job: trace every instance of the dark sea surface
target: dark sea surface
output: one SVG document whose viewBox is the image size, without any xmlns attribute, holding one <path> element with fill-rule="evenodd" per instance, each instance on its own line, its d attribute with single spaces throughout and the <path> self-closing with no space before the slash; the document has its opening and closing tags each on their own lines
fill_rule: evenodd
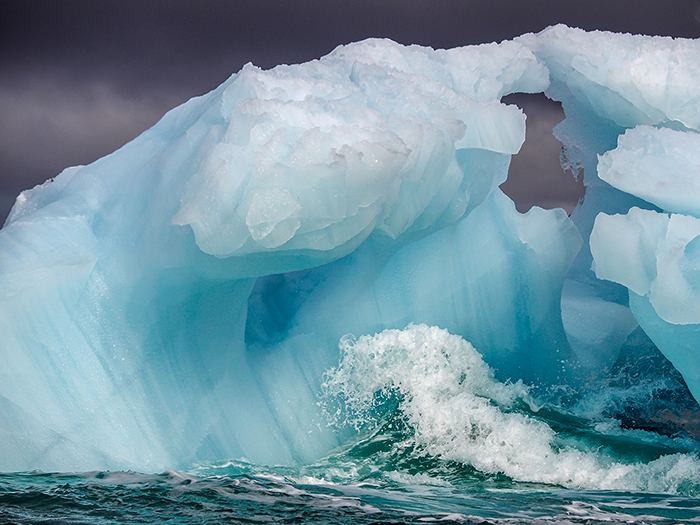
<svg viewBox="0 0 700 525">
<path fill-rule="evenodd" d="M 0 519 L 3 523 L 42 524 L 193 523 L 408 523 L 564 523 L 587 524 L 610 523 L 692 523 L 700 521 L 698 501 L 691 497 L 637 492 L 568 490 L 555 487 L 531 486 L 499 480 L 476 483 L 435 485 L 419 477 L 381 483 L 336 484 L 309 477 L 294 477 L 269 474 L 199 477 L 170 472 L 154 475 L 118 472 L 112 473 L 6 475 L 1 478 Z"/>
<path fill-rule="evenodd" d="M 213 523 L 430 523 L 565 523 L 586 524 L 609 523 L 700 523 L 700 502 L 693 496 L 629 491 L 572 490 L 559 487 L 513 482 L 502 476 L 489 477 L 459 472 L 460 467 L 452 466 L 454 473 L 441 478 L 420 474 L 399 473 L 370 476 L 363 481 L 339 483 L 307 475 L 275 472 L 245 473 L 246 467 L 231 464 L 211 468 L 223 472 L 215 475 L 193 475 L 169 471 L 155 476 L 129 472 L 99 472 L 75 474 L 53 474 L 31 473 L 0 476 L 0 522 L 23 524 Z"/>
<path fill-rule="evenodd" d="M 456 461 L 447 461 L 423 453 L 400 418 L 391 418 L 370 432 L 363 432 L 356 441 L 317 464 L 299 468 L 258 466 L 238 460 L 197 465 L 185 472 L 168 471 L 156 475 L 131 472 L 46 473 L 39 472 L 0 474 L 0 524 L 72 524 L 181 523 L 185 524 L 342 523 L 373 524 L 466 523 L 568 523 L 575 524 L 656 523 L 700 523 L 700 463 L 688 440 L 659 439 L 664 443 L 651 444 L 648 440 L 595 435 L 601 449 L 628 449 L 626 458 L 648 467 L 660 458 L 668 463 L 647 469 L 642 474 L 664 491 L 630 490 L 597 490 L 540 483 L 518 482 L 503 474 L 488 474 Z M 591 442 L 592 434 L 578 425 L 565 430 L 572 437 Z M 640 463 L 641 455 L 652 460 Z"/>
</svg>

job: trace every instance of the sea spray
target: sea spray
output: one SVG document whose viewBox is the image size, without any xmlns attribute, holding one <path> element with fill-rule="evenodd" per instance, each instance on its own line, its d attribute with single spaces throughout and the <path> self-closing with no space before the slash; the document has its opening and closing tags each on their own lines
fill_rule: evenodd
<svg viewBox="0 0 700 525">
<path fill-rule="evenodd" d="M 586 440 L 560 436 L 537 413 L 538 406 L 522 382 L 504 383 L 496 380 L 491 370 L 470 343 L 437 327 L 410 325 L 404 330 L 386 330 L 373 336 L 345 337 L 340 341 L 341 359 L 339 366 L 328 372 L 324 388 L 329 407 L 340 401 L 333 418 L 338 422 L 352 424 L 359 428 L 367 425 L 381 413 L 382 405 L 392 400 L 412 433 L 408 439 L 416 454 L 468 464 L 482 472 L 491 474 L 502 473 L 516 481 L 542 483 L 582 489 L 616 489 L 698 494 L 700 487 L 700 461 L 693 454 L 670 454 L 647 462 L 629 461 L 592 446 Z"/>
</svg>

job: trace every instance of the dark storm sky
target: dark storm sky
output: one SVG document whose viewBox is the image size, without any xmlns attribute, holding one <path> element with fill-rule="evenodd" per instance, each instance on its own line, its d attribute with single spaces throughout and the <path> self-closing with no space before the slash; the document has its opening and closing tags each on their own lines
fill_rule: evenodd
<svg viewBox="0 0 700 525">
<path fill-rule="evenodd" d="M 508 39 L 561 22 L 585 29 L 700 38 L 700 0 L 502 0 L 207 0 L 193 1 L 171 0 L 1 0 L 0 5 L 0 224 L 18 193 L 55 175 L 67 166 L 87 163 L 109 153 L 155 123 L 167 110 L 189 98 L 211 90 L 249 61 L 264 68 L 305 61 L 325 55 L 338 45 L 371 37 L 389 37 L 401 43 L 445 48 Z M 515 163 L 519 171 L 556 171 L 557 142 L 549 137 L 551 128 L 561 117 L 558 108 L 536 97 L 519 102 L 528 105 L 528 148 Z M 512 189 L 525 200 L 550 205 L 575 197 L 576 189 L 552 190 L 552 183 L 511 183 Z"/>
</svg>

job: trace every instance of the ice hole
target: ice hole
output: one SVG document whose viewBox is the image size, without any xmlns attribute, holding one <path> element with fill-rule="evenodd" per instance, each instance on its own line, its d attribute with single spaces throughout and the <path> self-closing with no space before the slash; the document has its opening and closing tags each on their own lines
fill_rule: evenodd
<svg viewBox="0 0 700 525">
<path fill-rule="evenodd" d="M 552 101 L 543 94 L 522 94 L 518 93 L 503 97 L 502 102 L 508 104 L 514 104 L 521 108 L 527 117 L 526 139 L 519 153 L 513 156 L 509 170 L 507 181 L 501 185 L 501 189 L 515 202 L 517 210 L 524 213 L 534 206 L 550 209 L 560 207 L 570 214 L 584 194 L 583 171 L 577 179 L 569 172 L 564 172 L 560 163 L 560 156 L 562 145 L 552 134 L 553 128 L 564 119 L 564 113 L 559 102 Z"/>
</svg>

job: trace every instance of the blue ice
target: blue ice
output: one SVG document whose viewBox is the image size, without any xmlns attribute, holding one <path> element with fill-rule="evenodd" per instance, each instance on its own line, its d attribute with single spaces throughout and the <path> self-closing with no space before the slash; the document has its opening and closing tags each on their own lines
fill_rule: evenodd
<svg viewBox="0 0 700 525">
<path fill-rule="evenodd" d="M 559 26 L 502 43 L 438 50 L 375 39 L 340 47 L 319 60 L 264 71 L 249 64 L 209 94 L 188 101 L 123 148 L 89 165 L 67 168 L 53 180 L 21 193 L 0 235 L 0 471 L 123 469 L 157 471 L 214 459 L 241 458 L 265 464 L 304 464 L 341 444 L 348 434 L 330 429 L 318 401 L 325 372 L 339 363 L 338 341 L 346 334 L 370 334 L 420 323 L 442 327 L 472 343 L 501 380 L 580 387 L 611 368 L 624 341 L 639 324 L 682 374 L 696 398 L 700 399 L 697 350 L 700 346 L 700 217 L 695 199 L 700 121 L 700 42 L 585 31 Z M 519 109 L 499 102 L 508 93 L 542 93 L 563 103 L 567 118 L 554 132 L 564 146 L 563 164 L 584 167 L 587 195 L 570 218 L 563 210 L 533 209 L 522 215 L 498 188 L 525 138 L 525 117 Z"/>
</svg>

